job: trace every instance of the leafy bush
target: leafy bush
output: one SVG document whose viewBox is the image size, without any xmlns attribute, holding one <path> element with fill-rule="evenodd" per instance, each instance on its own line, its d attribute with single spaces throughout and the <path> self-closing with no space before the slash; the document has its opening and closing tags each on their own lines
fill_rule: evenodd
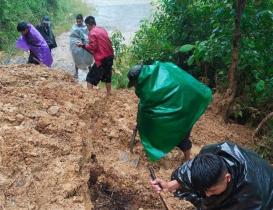
<svg viewBox="0 0 273 210">
<path fill-rule="evenodd" d="M 231 0 L 197 0 L 193 1 L 185 0 L 161 0 L 158 8 L 153 17 L 152 22 L 144 22 L 133 40 L 132 55 L 135 60 L 143 60 L 144 63 L 150 63 L 156 60 L 167 61 L 172 61 L 198 78 L 206 78 L 210 87 L 215 88 L 219 91 L 224 91 L 227 86 L 227 74 L 230 66 L 231 58 L 232 35 L 234 26 L 235 1 Z M 247 1 L 247 5 L 242 18 L 240 55 L 237 78 L 239 82 L 237 97 L 236 101 L 242 110 L 242 116 L 236 115 L 239 117 L 247 117 L 245 111 L 250 107 L 265 111 L 269 109 L 273 110 L 273 96 L 272 92 L 273 78 L 273 59 L 272 55 L 273 49 L 273 2 L 270 0 L 259 1 L 256 0 L 252 1 Z"/>
<path fill-rule="evenodd" d="M 113 76 L 113 80 L 112 83 L 115 88 L 126 88 L 127 86 L 128 81 L 127 77 L 127 73 L 129 69 L 134 63 L 130 51 L 130 47 L 128 46 L 124 43 L 125 39 L 120 31 L 114 31 L 111 35 L 111 39 L 115 53 L 115 57 L 114 64 L 113 68 L 114 68 Z"/>
<path fill-rule="evenodd" d="M 226 91 L 228 78 L 227 77 L 231 62 L 232 39 L 236 9 L 236 1 L 232 0 L 159 0 L 159 5 L 155 13 L 151 22 L 144 21 L 139 30 L 134 38 L 131 52 L 133 60 L 142 61 L 147 64 L 151 63 L 156 60 L 166 61 L 170 61 L 175 63 L 213 88 L 220 92 Z M 246 123 L 250 122 L 255 125 L 271 110 L 273 110 L 273 96 L 272 92 L 273 84 L 273 58 L 272 54 L 273 50 L 273 0 L 253 0 L 247 2 L 241 21 L 241 38 L 237 76 L 238 84 L 232 117 L 239 122 Z M 266 158 L 272 157 L 273 134 L 267 134 L 267 139 L 264 143 L 261 152 Z"/>
</svg>

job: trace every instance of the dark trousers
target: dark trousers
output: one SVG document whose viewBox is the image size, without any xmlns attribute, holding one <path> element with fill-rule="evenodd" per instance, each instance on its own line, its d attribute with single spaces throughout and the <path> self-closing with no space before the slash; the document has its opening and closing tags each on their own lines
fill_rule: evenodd
<svg viewBox="0 0 273 210">
<path fill-rule="evenodd" d="M 183 151 L 186 151 L 192 148 L 192 143 L 190 139 L 191 130 L 193 129 L 190 129 L 190 130 L 184 139 L 182 139 L 182 141 L 176 146 Z"/>
</svg>

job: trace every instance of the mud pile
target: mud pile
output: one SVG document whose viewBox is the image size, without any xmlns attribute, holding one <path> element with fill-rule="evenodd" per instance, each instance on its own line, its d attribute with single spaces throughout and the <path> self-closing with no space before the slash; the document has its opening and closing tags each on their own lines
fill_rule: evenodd
<svg viewBox="0 0 273 210">
<path fill-rule="evenodd" d="M 137 100 L 132 91 L 116 90 L 110 98 L 106 99 L 102 90 L 89 90 L 79 84 L 69 75 L 63 72 L 35 66 L 24 65 L 0 66 L 0 209 L 118 209 L 164 209 L 157 195 L 151 192 L 148 184 L 149 174 L 147 169 L 151 164 L 147 160 L 139 140 L 134 149 L 135 155 L 139 155 L 139 162 L 137 166 L 131 163 L 126 156 L 129 152 L 129 143 L 136 118 Z M 194 152 L 197 153 L 202 145 L 225 139 L 230 139 L 245 144 L 251 135 L 251 131 L 242 126 L 234 125 L 225 125 L 209 110 L 194 128 L 192 136 L 194 147 Z M 158 176 L 168 180 L 173 169 L 180 164 L 183 159 L 182 153 L 176 149 L 161 161 L 153 164 Z M 175 199 L 170 193 L 164 196 L 171 207 L 175 209 L 193 209 L 189 203 Z"/>
</svg>

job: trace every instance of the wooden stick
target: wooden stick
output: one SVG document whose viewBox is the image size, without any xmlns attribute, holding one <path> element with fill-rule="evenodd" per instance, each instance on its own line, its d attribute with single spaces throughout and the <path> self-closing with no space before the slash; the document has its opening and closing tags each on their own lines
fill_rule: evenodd
<svg viewBox="0 0 273 210">
<path fill-rule="evenodd" d="M 167 204 L 167 203 L 161 193 L 159 193 L 159 198 L 160 196 L 161 201 L 163 204 L 166 210 L 172 210 L 172 208 L 170 208 Z M 153 168 L 151 167 L 149 167 L 150 175 L 153 181 L 154 180 L 156 179 L 156 176 Z M 163 187 L 159 184 L 159 185 L 161 188 Z"/>
<path fill-rule="evenodd" d="M 272 112 L 268 114 L 259 124 L 254 133 L 252 137 L 254 140 L 254 138 L 259 132 L 262 127 L 269 119 L 273 118 L 273 112 Z"/>
<path fill-rule="evenodd" d="M 133 148 L 135 145 L 135 141 L 137 133 L 137 128 L 138 130 L 137 126 L 136 124 L 136 126 L 133 130 L 133 132 L 130 142 L 130 152 L 133 153 Z"/>
</svg>

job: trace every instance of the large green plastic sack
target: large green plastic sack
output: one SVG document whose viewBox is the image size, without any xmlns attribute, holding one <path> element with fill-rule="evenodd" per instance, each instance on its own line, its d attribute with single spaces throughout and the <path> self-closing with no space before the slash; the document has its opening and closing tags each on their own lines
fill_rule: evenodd
<svg viewBox="0 0 273 210">
<path fill-rule="evenodd" d="M 140 100 L 138 110 L 137 124 L 141 140 L 145 150 L 150 160 L 154 161 L 163 157 L 182 141 L 195 123 L 205 111 L 212 99 L 212 92 L 208 87 L 201 83 L 189 74 L 172 63 L 156 62 L 152 65 L 143 66 L 136 87 L 136 94 Z"/>
</svg>

